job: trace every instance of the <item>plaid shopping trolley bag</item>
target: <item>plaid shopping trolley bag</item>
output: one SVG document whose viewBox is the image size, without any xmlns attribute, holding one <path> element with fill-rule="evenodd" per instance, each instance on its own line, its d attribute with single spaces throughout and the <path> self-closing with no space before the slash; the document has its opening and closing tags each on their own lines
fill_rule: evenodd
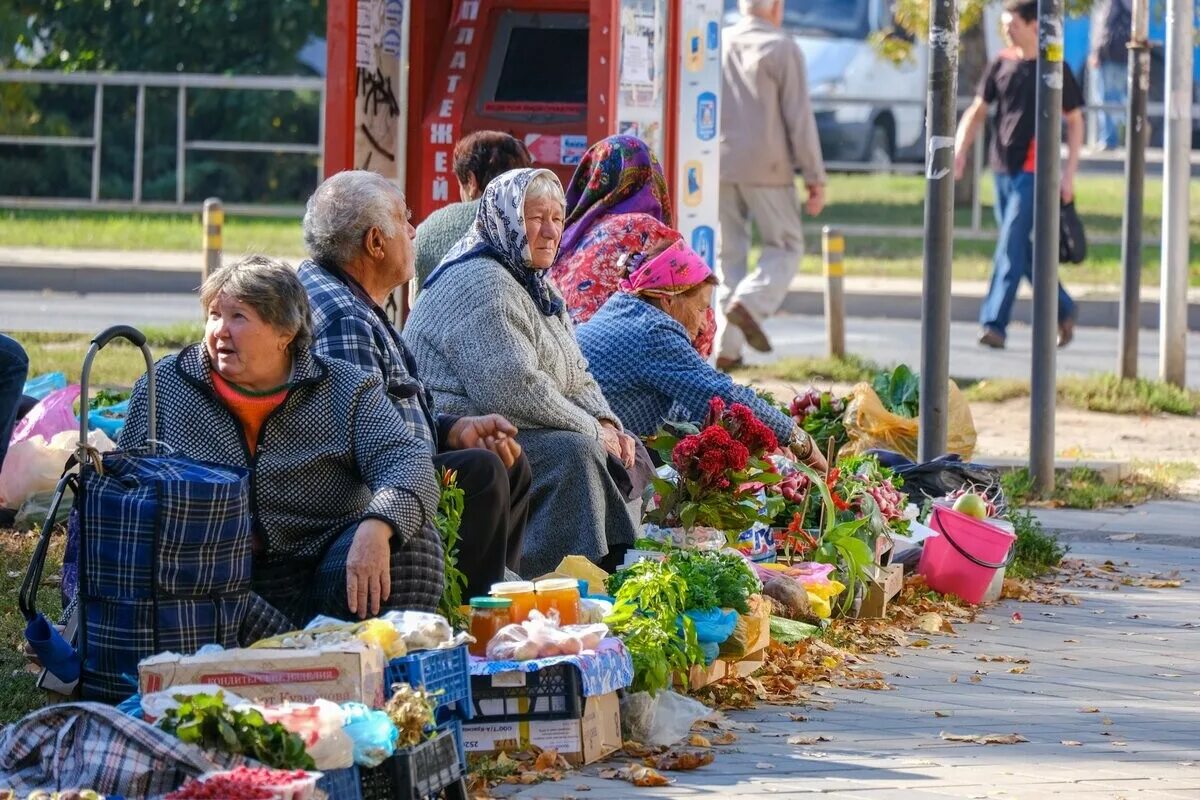
<svg viewBox="0 0 1200 800">
<path fill-rule="evenodd" d="M 137 447 L 100 454 L 87 445 L 88 415 L 80 414 L 80 447 L 60 482 L 21 591 L 20 607 L 28 622 L 27 638 L 61 686 L 77 677 L 82 698 L 116 703 L 135 692 L 138 661 L 148 656 L 167 651 L 189 654 L 209 643 L 235 648 L 238 630 L 249 603 L 251 568 L 251 527 L 248 473 L 243 469 L 197 461 L 175 453 L 152 437 Z M 57 509 L 67 489 L 74 490 L 66 558 L 78 561 L 78 585 L 72 601 L 76 621 L 73 647 L 67 644 L 36 610 L 36 598 Z M 146 360 L 150 436 L 156 431 L 156 397 L 152 356 L 142 333 L 129 326 L 114 326 L 94 338 L 83 363 L 81 394 L 83 407 L 87 408 L 89 375 L 94 355 L 113 339 L 125 338 L 140 348 Z"/>
</svg>

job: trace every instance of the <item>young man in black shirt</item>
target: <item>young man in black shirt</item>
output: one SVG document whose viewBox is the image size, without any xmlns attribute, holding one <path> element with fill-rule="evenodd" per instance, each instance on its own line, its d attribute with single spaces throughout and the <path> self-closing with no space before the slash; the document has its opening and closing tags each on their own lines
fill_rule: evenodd
<svg viewBox="0 0 1200 800">
<path fill-rule="evenodd" d="M 956 139 L 955 178 L 961 179 L 971 147 L 993 103 L 997 108 L 989 160 L 995 176 L 995 213 L 1000 230 L 989 288 L 980 313 L 980 344 L 994 348 L 1003 348 L 1013 305 L 1022 277 L 1032 280 L 1032 238 L 1034 214 L 1034 185 L 1038 39 L 1037 0 L 1007 0 L 1001 20 L 1010 47 L 989 64 L 974 100 L 959 122 Z M 1063 65 L 1062 115 L 1067 129 L 1068 154 L 1061 173 L 1061 195 L 1063 202 L 1070 202 L 1074 195 L 1073 185 L 1084 135 L 1081 92 L 1068 66 Z M 1065 346 L 1073 337 L 1075 304 L 1059 283 L 1059 347 Z"/>
</svg>

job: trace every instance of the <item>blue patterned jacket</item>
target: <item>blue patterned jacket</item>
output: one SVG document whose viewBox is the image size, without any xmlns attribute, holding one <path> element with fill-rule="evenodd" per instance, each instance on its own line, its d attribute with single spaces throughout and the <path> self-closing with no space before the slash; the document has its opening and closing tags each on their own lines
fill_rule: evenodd
<svg viewBox="0 0 1200 800">
<path fill-rule="evenodd" d="M 790 439 L 793 427 L 791 418 L 707 363 L 694 348 L 684 327 L 661 309 L 635 296 L 618 292 L 587 322 L 576 328 L 579 344 L 604 395 L 626 429 L 640 436 L 652 435 L 666 421 L 684 421 L 700 424 L 706 415 L 710 398 L 718 396 L 728 403 L 741 403 L 751 408 L 757 417 L 774 431 L 782 445 Z"/>
</svg>

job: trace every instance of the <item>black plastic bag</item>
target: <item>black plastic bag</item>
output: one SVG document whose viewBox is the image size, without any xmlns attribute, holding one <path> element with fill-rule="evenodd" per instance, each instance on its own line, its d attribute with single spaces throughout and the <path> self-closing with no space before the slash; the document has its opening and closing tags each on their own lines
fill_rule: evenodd
<svg viewBox="0 0 1200 800">
<path fill-rule="evenodd" d="M 1061 204 L 1060 211 L 1060 263 L 1080 264 L 1087 258 L 1087 245 L 1084 227 L 1073 202 Z"/>
<path fill-rule="evenodd" d="M 984 497 L 995 506 L 997 516 L 1006 516 L 1007 504 L 1000 483 L 1000 472 L 991 466 L 962 461 L 957 454 L 948 454 L 928 462 L 916 464 L 899 454 L 883 450 L 873 450 L 869 453 L 877 456 L 882 464 L 890 468 L 902 478 L 904 482 L 899 490 L 907 496 L 910 502 L 920 505 L 926 500 L 936 500 L 964 488 L 971 490 Z"/>
</svg>

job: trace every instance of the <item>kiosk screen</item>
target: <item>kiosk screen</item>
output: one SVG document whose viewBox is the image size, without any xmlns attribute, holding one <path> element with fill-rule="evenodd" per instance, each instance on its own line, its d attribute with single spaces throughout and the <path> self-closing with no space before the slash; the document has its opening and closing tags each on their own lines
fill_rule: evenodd
<svg viewBox="0 0 1200 800">
<path fill-rule="evenodd" d="M 482 112 L 490 116 L 510 115 L 567 118 L 582 118 L 586 113 L 588 97 L 588 41 L 587 18 L 585 14 L 507 12 L 497 26 L 482 92 Z"/>
</svg>

